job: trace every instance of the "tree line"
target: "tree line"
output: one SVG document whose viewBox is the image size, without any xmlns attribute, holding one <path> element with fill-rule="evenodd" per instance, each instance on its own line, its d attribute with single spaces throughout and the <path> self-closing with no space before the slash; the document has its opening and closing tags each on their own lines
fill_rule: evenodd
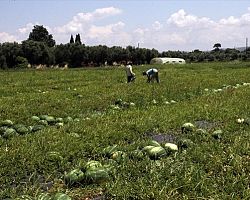
<svg viewBox="0 0 250 200">
<path fill-rule="evenodd" d="M 47 29 L 41 25 L 36 25 L 31 31 L 27 40 L 25 40 L 20 43 L 14 42 L 7 42 L 0 44 L 0 69 L 15 68 L 27 68 L 27 66 L 36 66 L 40 65 L 48 67 L 54 66 L 61 67 L 67 66 L 72 68 L 77 67 L 98 66 L 120 64 L 124 64 L 129 61 L 136 65 L 143 64 L 149 64 L 151 59 L 157 57 L 176 57 L 185 59 L 188 62 L 220 61 L 237 60 L 245 60 L 250 59 L 250 50 L 242 52 L 236 49 L 220 49 L 221 44 L 217 43 L 213 46 L 213 50 L 204 52 L 197 49 L 191 52 L 179 51 L 164 51 L 160 53 L 158 50 L 154 49 L 140 48 L 129 46 L 125 48 L 118 46 L 108 47 L 104 45 L 92 46 L 87 46 L 81 42 L 80 34 L 77 34 L 74 39 L 73 35 L 70 36 L 69 43 L 56 45 L 56 43 L 52 35 L 48 33 Z"/>
</svg>

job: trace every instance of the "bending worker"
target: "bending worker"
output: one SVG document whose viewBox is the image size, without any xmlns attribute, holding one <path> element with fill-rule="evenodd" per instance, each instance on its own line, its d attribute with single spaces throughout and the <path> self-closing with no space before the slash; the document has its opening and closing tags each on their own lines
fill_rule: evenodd
<svg viewBox="0 0 250 200">
<path fill-rule="evenodd" d="M 147 78 L 147 82 L 149 83 L 154 81 L 154 80 L 158 81 L 156 82 L 159 83 L 159 79 L 158 70 L 154 68 L 152 68 L 148 70 L 143 72 L 144 77 L 146 74 Z"/>
</svg>

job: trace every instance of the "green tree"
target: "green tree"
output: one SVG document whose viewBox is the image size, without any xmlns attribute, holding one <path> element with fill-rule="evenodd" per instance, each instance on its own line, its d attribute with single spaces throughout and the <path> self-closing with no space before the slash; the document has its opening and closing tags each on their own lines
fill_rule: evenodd
<svg viewBox="0 0 250 200">
<path fill-rule="evenodd" d="M 58 66 L 64 66 L 65 64 L 70 62 L 70 57 L 71 53 L 70 50 L 70 46 L 74 44 L 69 44 L 63 45 L 65 44 L 61 44 L 56 46 L 54 51 L 55 59 L 55 63 L 58 64 L 60 65 Z"/>
<path fill-rule="evenodd" d="M 28 40 L 36 41 L 38 42 L 42 42 L 46 43 L 49 47 L 53 47 L 55 44 L 55 40 L 54 40 L 52 35 L 48 33 L 47 29 L 41 25 L 35 25 L 31 32 L 30 32 Z"/>
<path fill-rule="evenodd" d="M 16 63 L 15 67 L 18 68 L 27 68 L 29 63 L 28 64 L 28 60 L 26 58 L 19 56 L 17 57 L 16 58 Z"/>
<path fill-rule="evenodd" d="M 80 34 L 78 33 L 75 38 L 75 43 L 78 44 L 82 44 L 80 36 Z"/>
<path fill-rule="evenodd" d="M 7 69 L 8 67 L 7 66 L 6 57 L 3 55 L 1 55 L 0 58 L 0 69 Z"/>
<path fill-rule="evenodd" d="M 22 48 L 24 55 L 24 57 L 27 58 L 28 62 L 31 64 L 44 64 L 49 66 L 50 65 L 54 64 L 54 54 L 53 49 L 48 47 L 44 42 L 40 42 L 29 40 L 25 41 L 24 40 L 22 44 Z"/>
<path fill-rule="evenodd" d="M 219 43 L 215 43 L 217 44 L 214 44 L 213 48 L 216 48 L 213 50 L 218 51 L 221 46 L 221 44 Z"/>
<path fill-rule="evenodd" d="M 14 43 L 6 42 L 7 43 L 3 43 L 1 47 L 2 55 L 6 56 L 5 57 L 8 68 L 12 68 L 15 67 L 16 63 L 16 57 L 21 56 L 23 56 L 23 53 L 21 45 L 15 42 Z"/>
<path fill-rule="evenodd" d="M 74 39 L 72 34 L 71 33 L 70 44 L 74 43 Z"/>
</svg>

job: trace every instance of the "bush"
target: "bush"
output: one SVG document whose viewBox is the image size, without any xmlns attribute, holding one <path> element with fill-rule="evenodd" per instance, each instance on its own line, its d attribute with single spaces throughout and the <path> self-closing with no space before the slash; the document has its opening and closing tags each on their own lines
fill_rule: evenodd
<svg viewBox="0 0 250 200">
<path fill-rule="evenodd" d="M 27 68 L 29 63 L 28 62 L 27 58 L 21 57 L 22 56 L 17 56 L 16 59 L 16 63 L 15 67 L 18 68 Z"/>
</svg>

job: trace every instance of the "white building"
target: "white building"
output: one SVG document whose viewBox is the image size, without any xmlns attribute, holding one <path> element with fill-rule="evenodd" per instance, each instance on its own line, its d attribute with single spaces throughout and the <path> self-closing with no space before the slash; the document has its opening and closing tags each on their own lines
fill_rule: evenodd
<svg viewBox="0 0 250 200">
<path fill-rule="evenodd" d="M 175 58 L 161 57 L 163 58 L 158 57 L 160 58 L 155 58 L 151 59 L 150 64 L 185 64 L 185 60 L 181 58 Z"/>
</svg>

